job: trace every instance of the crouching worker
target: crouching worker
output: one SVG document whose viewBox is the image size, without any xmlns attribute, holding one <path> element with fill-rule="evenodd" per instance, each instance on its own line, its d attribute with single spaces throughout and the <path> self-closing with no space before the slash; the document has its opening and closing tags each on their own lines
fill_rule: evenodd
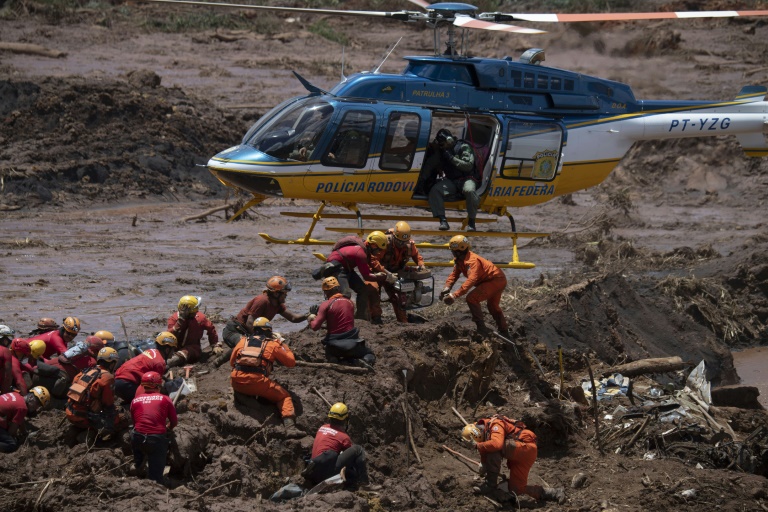
<svg viewBox="0 0 768 512">
<path fill-rule="evenodd" d="M 375 364 L 376 358 L 370 348 L 366 347 L 365 341 L 359 338 L 359 331 L 354 322 L 354 303 L 341 292 L 340 284 L 336 277 L 326 277 L 322 282 L 322 289 L 326 300 L 319 306 L 312 306 L 310 310 L 311 314 L 308 318 L 312 330 L 317 331 L 326 323 L 327 333 L 322 342 L 325 348 L 326 359 L 330 362 L 338 363 L 342 360 L 351 360 L 360 359 L 369 365 Z"/>
<path fill-rule="evenodd" d="M 288 391 L 270 378 L 275 360 L 290 369 L 296 364 L 294 355 L 282 338 L 273 334 L 272 327 L 268 319 L 264 317 L 258 317 L 253 323 L 253 332 L 252 336 L 242 338 L 233 350 L 230 360 L 233 369 L 231 373 L 231 384 L 234 392 L 253 397 L 261 397 L 277 405 L 285 427 L 287 437 L 300 437 L 304 435 L 297 428 L 295 424 L 295 412 L 292 398 Z"/>
<path fill-rule="evenodd" d="M 561 505 L 565 500 L 564 490 L 560 488 L 546 488 L 536 485 L 528 485 L 528 474 L 537 457 L 537 436 L 521 421 L 516 421 L 500 415 L 495 415 L 489 418 L 481 419 L 474 423 L 467 424 L 462 431 L 462 437 L 469 442 L 475 443 L 481 459 L 480 474 L 486 478 L 483 484 L 474 489 L 481 494 L 493 494 L 497 489 L 502 460 L 506 460 L 506 465 L 510 472 L 508 483 L 508 492 L 518 494 L 526 494 L 537 500 L 545 500 L 558 501 Z"/>
<path fill-rule="evenodd" d="M 166 361 L 171 355 L 177 346 L 177 338 L 171 333 L 166 331 L 158 334 L 155 340 L 155 348 L 147 350 L 127 361 L 118 369 L 115 375 L 115 394 L 127 403 L 131 403 L 135 396 L 144 374 L 148 372 L 155 372 L 161 375 L 166 372 Z"/>
<path fill-rule="evenodd" d="M 114 385 L 115 379 L 113 373 L 119 358 L 117 351 L 109 347 L 104 347 L 97 354 L 96 365 L 91 367 L 76 375 L 67 395 L 66 417 L 75 428 L 97 431 L 103 430 L 109 435 L 116 430 L 121 421 L 115 406 Z"/>
<path fill-rule="evenodd" d="M 353 488 L 359 485 L 369 485 L 369 480 L 365 458 L 365 452 L 362 446 L 353 444 L 350 437 L 346 432 L 349 418 L 349 408 L 343 403 L 339 402 L 333 405 L 328 414 L 328 422 L 318 429 L 313 444 L 311 458 L 302 476 L 314 485 L 342 472 L 345 480 L 345 485 Z"/>
<path fill-rule="evenodd" d="M 159 373 L 151 371 L 144 374 L 140 380 L 145 392 L 132 400 L 130 410 L 134 423 L 131 439 L 135 468 L 139 472 L 146 458 L 148 465 L 148 477 L 163 486 L 163 475 L 169 445 L 169 441 L 167 433 L 175 428 L 178 422 L 175 407 L 168 396 L 160 394 L 160 388 L 163 382 L 162 377 Z"/>
<path fill-rule="evenodd" d="M 43 408 L 50 402 L 50 395 L 47 389 L 41 386 L 37 386 L 30 389 L 29 393 L 24 396 L 15 392 L 10 392 L 0 396 L 0 453 L 11 453 L 17 450 L 18 444 L 16 437 L 19 430 L 28 414 L 32 415 L 37 412 L 39 408 Z"/>
</svg>

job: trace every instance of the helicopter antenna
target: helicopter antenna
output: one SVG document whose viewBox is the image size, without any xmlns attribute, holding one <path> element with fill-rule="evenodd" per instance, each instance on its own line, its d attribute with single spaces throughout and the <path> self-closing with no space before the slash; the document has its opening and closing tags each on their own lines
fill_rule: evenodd
<svg viewBox="0 0 768 512">
<path fill-rule="evenodd" d="M 342 52 L 341 73 L 341 81 L 344 82 L 346 81 L 346 77 L 344 72 L 345 62 L 345 46 L 342 46 Z"/>
<path fill-rule="evenodd" d="M 374 74 L 377 74 L 387 59 L 395 49 L 402 39 L 402 36 L 392 47 L 388 53 L 386 54 L 381 62 L 373 71 Z"/>
</svg>

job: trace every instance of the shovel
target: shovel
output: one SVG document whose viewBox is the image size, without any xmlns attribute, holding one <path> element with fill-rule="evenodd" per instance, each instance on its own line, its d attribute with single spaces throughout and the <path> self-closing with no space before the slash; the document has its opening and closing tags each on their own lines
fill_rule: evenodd
<svg viewBox="0 0 768 512">
<path fill-rule="evenodd" d="M 347 468 L 342 468 L 340 473 L 329 478 L 319 483 L 308 491 L 306 494 L 307 495 L 317 494 L 330 489 L 343 485 L 345 481 L 345 469 Z"/>
<path fill-rule="evenodd" d="M 194 377 L 190 377 L 190 373 L 193 368 L 192 364 L 191 365 L 184 366 L 185 376 L 184 380 L 189 391 L 190 392 L 197 392 L 196 380 Z"/>
</svg>

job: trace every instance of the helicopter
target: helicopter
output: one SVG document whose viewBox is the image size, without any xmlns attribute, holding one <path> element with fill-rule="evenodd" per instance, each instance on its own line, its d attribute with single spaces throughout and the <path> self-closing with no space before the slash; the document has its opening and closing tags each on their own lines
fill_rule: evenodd
<svg viewBox="0 0 768 512">
<path fill-rule="evenodd" d="M 496 59 L 470 56 L 468 30 L 479 29 L 528 34 L 544 33 L 540 29 L 508 24 L 514 22 L 558 23 L 655 19 L 768 16 L 768 10 L 566 14 L 481 13 L 474 5 L 462 3 L 428 3 L 421 0 L 411 0 L 421 11 L 354 11 L 212 3 L 188 0 L 149 0 L 162 3 L 306 13 L 387 18 L 404 22 L 422 22 L 434 30 L 434 55 L 404 57 L 406 64 L 400 74 L 380 73 L 379 68 L 346 76 L 328 91 L 315 86 L 294 71 L 308 94 L 287 99 L 262 116 L 246 133 L 240 143 L 211 157 L 206 167 L 226 186 L 242 189 L 254 196 L 235 216 L 269 197 L 318 200 L 317 212 L 286 212 L 282 214 L 312 219 L 308 232 L 299 239 L 283 239 L 260 233 L 265 240 L 279 244 L 331 245 L 335 242 L 312 238 L 312 233 L 320 219 L 357 219 L 357 228 L 327 227 L 329 231 L 358 233 L 362 237 L 367 230 L 362 222 L 387 220 L 438 221 L 430 216 L 362 215 L 359 204 L 429 208 L 423 167 L 437 132 L 443 127 L 471 145 L 475 153 L 479 211 L 496 217 L 476 219 L 481 224 L 506 215 L 510 222 L 511 232 L 478 231 L 461 233 L 473 237 L 504 237 L 512 240 L 512 261 L 498 265 L 505 268 L 534 268 L 535 263 L 519 261 L 517 239 L 541 237 L 548 234 L 517 232 L 511 210 L 537 204 L 601 184 L 637 141 L 734 135 L 748 157 L 768 157 L 768 143 L 764 134 L 768 123 L 767 87 L 747 84 L 729 101 L 703 101 L 638 100 L 628 84 L 543 65 L 545 51 L 532 47 L 517 58 Z M 459 195 L 447 199 L 446 208 L 460 210 L 466 201 Z M 323 214 L 328 204 L 348 208 L 349 214 Z M 456 233 L 435 230 L 412 230 L 413 235 L 436 236 Z M 422 242 L 418 247 L 446 247 L 442 244 Z M 463 229 L 468 225 L 466 219 L 453 218 Z M 428 265 L 443 266 L 452 264 L 429 261 Z M 444 49 L 440 29 L 446 32 Z"/>
</svg>

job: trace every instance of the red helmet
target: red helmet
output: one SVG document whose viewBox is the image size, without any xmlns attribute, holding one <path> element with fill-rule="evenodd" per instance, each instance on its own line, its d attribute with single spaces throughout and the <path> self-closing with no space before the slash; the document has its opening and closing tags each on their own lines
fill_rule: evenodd
<svg viewBox="0 0 768 512">
<path fill-rule="evenodd" d="M 88 350 L 93 354 L 97 354 L 104 346 L 105 348 L 105 343 L 103 339 L 94 335 L 86 337 L 85 341 L 88 346 Z"/>
<path fill-rule="evenodd" d="M 11 343 L 10 348 L 12 351 L 16 351 L 26 355 L 31 355 L 31 349 L 28 341 L 22 338 L 14 338 Z"/>
<path fill-rule="evenodd" d="M 146 388 L 151 388 L 155 389 L 159 388 L 162 384 L 162 376 L 157 372 L 151 371 L 143 374 L 141 381 L 142 386 Z"/>
</svg>

